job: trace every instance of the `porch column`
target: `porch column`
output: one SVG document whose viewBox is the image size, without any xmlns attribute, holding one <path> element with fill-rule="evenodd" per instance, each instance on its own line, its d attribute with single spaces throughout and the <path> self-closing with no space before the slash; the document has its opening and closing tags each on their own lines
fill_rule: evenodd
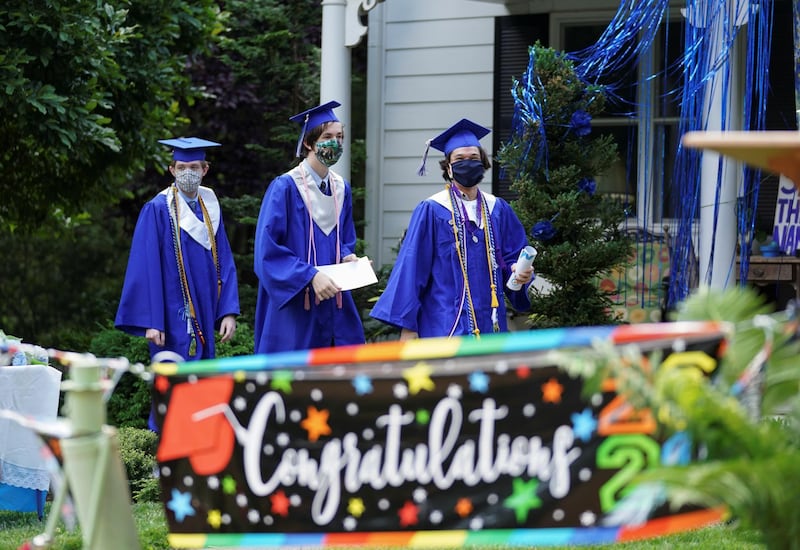
<svg viewBox="0 0 800 550">
<path fill-rule="evenodd" d="M 700 284 L 720 289 L 736 283 L 735 262 L 737 239 L 736 205 L 743 174 L 741 164 L 713 152 L 703 151 L 700 169 L 700 218 L 698 255 Z M 723 14 L 720 6 L 725 5 L 717 2 L 713 13 L 709 9 L 713 4 L 707 1 L 696 4 L 694 16 L 689 15 L 689 23 L 699 27 L 710 26 L 708 34 L 710 39 L 708 60 L 720 60 L 720 67 L 706 84 L 706 117 L 702 128 L 709 131 L 732 130 L 742 127 L 741 73 L 739 69 L 738 48 L 733 43 L 725 57 L 721 58 L 726 44 L 742 25 L 747 23 L 747 3 L 743 3 L 738 13 Z M 734 10 L 738 2 L 732 2 L 727 8 Z M 727 80 L 727 97 L 722 94 Z"/>
<path fill-rule="evenodd" d="M 351 58 L 349 48 L 357 46 L 368 30 L 361 22 L 361 16 L 365 15 L 383 0 L 322 0 L 321 56 L 320 79 L 320 104 L 335 100 L 342 104 L 337 110 L 337 115 L 345 126 L 342 158 L 335 165 L 338 173 L 349 180 L 351 171 L 350 138 L 352 132 L 351 121 Z"/>
<path fill-rule="evenodd" d="M 335 100 L 342 104 L 335 112 L 345 127 L 342 157 L 335 166 L 335 170 L 346 179 L 350 180 L 350 167 L 351 101 L 351 62 L 350 53 L 345 42 L 345 31 L 347 0 L 322 0 L 321 57 L 320 80 L 320 104 Z"/>
</svg>

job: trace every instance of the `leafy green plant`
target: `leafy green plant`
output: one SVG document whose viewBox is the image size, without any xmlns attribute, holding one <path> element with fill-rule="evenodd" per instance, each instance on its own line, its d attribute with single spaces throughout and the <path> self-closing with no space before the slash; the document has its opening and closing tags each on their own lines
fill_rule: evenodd
<svg viewBox="0 0 800 550">
<path fill-rule="evenodd" d="M 119 380 L 107 404 L 107 422 L 111 425 L 118 427 L 146 428 L 148 415 L 150 411 L 150 392 L 148 384 L 139 377 L 126 372 Z M 110 321 L 102 327 L 92 339 L 88 351 L 98 357 L 125 357 L 133 364 L 138 363 L 149 365 L 149 352 L 147 341 L 143 338 L 132 336 L 114 328 Z"/>
<path fill-rule="evenodd" d="M 0 231 L 36 228 L 51 210 L 62 210 L 67 217 L 80 215 L 87 203 L 111 202 L 125 192 L 120 182 L 126 181 L 149 161 L 165 153 L 155 141 L 181 121 L 175 102 L 197 97 L 201 91 L 193 86 L 184 68 L 188 57 L 204 51 L 223 26 L 218 3 L 208 0 L 194 2 L 149 0 L 120 4 L 80 0 L 54 4 L 32 4 L 19 0 L 6 0 L 0 6 L 0 52 L 0 78 L 4 92 L 0 98 L 0 171 L 4 176 L 4 194 L 0 210 Z"/>
<path fill-rule="evenodd" d="M 134 502 L 141 502 L 158 501 L 160 496 L 160 488 L 158 480 L 154 475 L 157 464 L 155 456 L 158 443 L 158 435 L 150 430 L 127 427 L 118 429 L 118 438 L 120 455 L 126 470 L 131 496 Z"/>
<path fill-rule="evenodd" d="M 254 350 L 254 334 L 253 329 L 247 322 L 237 322 L 237 327 L 233 338 L 227 342 L 223 343 L 219 342 L 219 335 L 216 335 L 216 357 L 228 357 L 253 354 Z"/>
<path fill-rule="evenodd" d="M 378 281 L 376 284 L 353 290 L 353 296 L 361 315 L 362 324 L 364 329 L 366 342 L 370 343 L 399 338 L 400 329 L 384 323 L 373 318 L 369 315 L 370 311 L 381 294 L 385 290 L 393 265 L 385 265 L 375 270 Z"/>
<path fill-rule="evenodd" d="M 761 296 L 749 289 L 737 288 L 725 291 L 702 289 L 680 307 L 676 320 L 707 320 L 723 322 L 727 332 L 726 345 L 714 375 L 710 377 L 696 369 L 660 368 L 660 356 L 645 357 L 634 347 L 619 349 L 601 343 L 593 352 L 559 355 L 559 362 L 569 373 L 585 378 L 587 393 L 608 377 L 616 380 L 617 390 L 637 408 L 656 411 L 659 424 L 665 435 L 683 431 L 691 437 L 703 459 L 686 465 L 660 467 L 643 474 L 636 482 L 657 484 L 663 488 L 672 506 L 695 505 L 707 507 L 725 506 L 745 527 L 759 530 L 768 549 L 800 548 L 800 502 L 796 489 L 800 483 L 800 365 L 797 360 L 800 344 L 797 338 L 798 320 L 784 312 L 774 313 Z"/>
<path fill-rule="evenodd" d="M 111 425 L 118 427 L 146 428 L 151 405 L 150 386 L 140 377 L 127 372 L 119 380 L 107 404 L 107 422 Z M 130 335 L 114 328 L 112 322 L 107 322 L 92 339 L 89 351 L 97 357 L 125 357 L 132 363 L 140 363 L 146 366 L 150 363 L 149 349 L 146 339 Z M 216 334 L 216 345 L 217 357 L 226 357 L 240 355 L 249 355 L 253 353 L 253 331 L 249 324 L 240 321 L 233 339 L 222 344 Z"/>
<path fill-rule="evenodd" d="M 620 230 L 625 217 L 624 206 L 597 193 L 597 180 L 607 172 L 617 158 L 616 143 L 611 135 L 593 135 L 591 125 L 592 116 L 603 111 L 606 97 L 602 88 L 582 82 L 565 54 L 537 44 L 530 48 L 531 61 L 524 77 L 514 85 L 517 129 L 513 138 L 501 147 L 496 158 L 512 181 L 511 187 L 519 196 L 511 204 L 523 224 L 530 229 L 531 242 L 539 253 L 534 265 L 537 274 L 554 285 L 548 292 L 532 291 L 530 325 L 537 328 L 607 324 L 611 321 L 607 312 L 610 305 L 607 294 L 597 284 L 597 277 L 626 261 L 632 245 L 631 239 Z"/>
</svg>

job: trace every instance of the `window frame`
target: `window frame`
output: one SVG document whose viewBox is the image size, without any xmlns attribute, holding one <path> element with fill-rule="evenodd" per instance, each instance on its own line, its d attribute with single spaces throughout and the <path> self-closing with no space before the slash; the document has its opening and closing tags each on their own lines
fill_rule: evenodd
<svg viewBox="0 0 800 550">
<path fill-rule="evenodd" d="M 629 117 L 619 116 L 596 118 L 594 122 L 598 127 L 629 127 L 636 131 L 636 163 L 635 199 L 636 207 L 635 218 L 638 226 L 652 228 L 675 224 L 677 219 L 664 216 L 669 209 L 666 200 L 666 178 L 662 175 L 673 169 L 675 156 L 665 157 L 662 161 L 660 143 L 669 132 L 657 130 L 672 128 L 677 134 L 680 120 L 679 116 L 669 116 L 646 109 L 637 108 L 634 116 Z M 616 10 L 591 10 L 580 12 L 551 12 L 549 32 L 551 45 L 558 50 L 564 50 L 565 30 L 571 26 L 584 26 L 592 24 L 607 26 L 616 14 Z M 646 78 L 657 59 L 660 59 L 661 40 L 656 40 L 651 48 L 639 58 L 636 71 L 636 100 L 638 105 L 647 105 L 657 109 L 657 100 L 661 79 L 657 82 L 653 79 Z M 680 22 L 681 16 L 679 10 L 670 10 L 669 23 Z M 620 150 L 631 143 L 618 143 Z M 672 166 L 666 166 L 665 161 L 672 162 Z"/>
</svg>

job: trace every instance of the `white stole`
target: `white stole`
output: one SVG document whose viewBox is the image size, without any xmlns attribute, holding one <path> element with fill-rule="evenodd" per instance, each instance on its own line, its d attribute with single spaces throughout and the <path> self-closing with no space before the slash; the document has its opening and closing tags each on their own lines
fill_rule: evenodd
<svg viewBox="0 0 800 550">
<path fill-rule="evenodd" d="M 183 196 L 179 192 L 179 227 L 183 230 L 194 240 L 208 250 L 211 250 L 211 243 L 206 225 L 203 221 L 199 219 Z M 220 206 L 217 198 L 214 192 L 211 188 L 200 186 L 198 189 L 198 197 L 201 197 L 204 205 L 209 216 L 214 235 L 217 233 L 220 221 Z M 168 209 L 170 213 L 173 211 L 173 202 L 175 194 L 172 187 L 168 187 L 159 193 L 166 196 Z"/>
<path fill-rule="evenodd" d="M 343 207 L 345 192 L 344 179 L 330 169 L 328 173 L 328 179 L 332 192 L 330 196 L 322 192 L 316 184 L 314 178 L 306 172 L 304 166 L 301 164 L 289 171 L 306 207 L 315 223 L 328 236 L 337 225 L 340 213 Z"/>
</svg>

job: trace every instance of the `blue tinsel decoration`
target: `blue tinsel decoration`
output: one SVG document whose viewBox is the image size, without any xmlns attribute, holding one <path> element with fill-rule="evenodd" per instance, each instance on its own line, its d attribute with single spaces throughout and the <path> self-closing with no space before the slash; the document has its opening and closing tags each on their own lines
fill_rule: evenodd
<svg viewBox="0 0 800 550">
<path fill-rule="evenodd" d="M 583 50 L 569 53 L 578 74 L 584 81 L 602 85 L 613 100 L 622 83 L 611 81 L 611 75 L 618 79 L 638 70 L 638 82 L 669 81 L 664 75 L 682 75 L 674 89 L 663 90 L 656 101 L 677 103 L 680 114 L 679 135 L 691 130 L 704 130 L 709 110 L 706 100 L 711 85 L 720 86 L 721 97 L 727 97 L 731 89 L 730 54 L 741 30 L 745 29 L 747 51 L 743 97 L 744 109 L 741 130 L 764 130 L 772 24 L 773 0 L 687 0 L 680 15 L 686 19 L 683 56 L 676 64 L 668 65 L 665 58 L 661 74 L 639 62 L 655 43 L 659 29 L 667 29 L 671 15 L 668 0 L 622 0 L 617 13 L 596 43 Z M 700 214 L 700 154 L 679 146 L 672 174 L 674 210 L 678 215 L 672 250 L 668 304 L 672 305 L 686 298 L 700 281 L 694 242 L 694 226 Z M 514 135 L 527 137 L 526 159 L 534 143 L 532 131 L 539 134 L 536 163 L 547 162 L 547 148 L 542 110 L 534 95 L 534 85 L 541 88 L 534 71 L 534 54 L 531 48 L 528 68 L 520 83 L 516 82 L 513 90 L 515 109 L 512 126 Z M 746 279 L 748 258 L 753 236 L 760 172 L 745 167 L 736 223 L 741 245 L 741 281 Z M 653 106 L 649 99 L 634 105 L 619 105 L 621 111 L 635 113 L 644 120 L 652 120 Z M 641 173 L 646 182 L 666 175 L 653 173 L 653 158 L 645 152 Z M 652 151 L 654 139 L 648 129 L 640 138 L 647 151 Z M 646 185 L 644 195 L 637 198 L 641 205 L 663 197 L 649 197 L 653 187 Z M 722 182 L 718 175 L 714 208 L 716 221 Z M 656 220 L 638 219 L 639 227 L 650 227 Z M 720 118 L 727 121 L 729 113 L 724 107 Z M 656 154 L 665 159 L 664 143 Z M 704 280 L 710 279 L 711 273 L 705 273 Z"/>
</svg>

